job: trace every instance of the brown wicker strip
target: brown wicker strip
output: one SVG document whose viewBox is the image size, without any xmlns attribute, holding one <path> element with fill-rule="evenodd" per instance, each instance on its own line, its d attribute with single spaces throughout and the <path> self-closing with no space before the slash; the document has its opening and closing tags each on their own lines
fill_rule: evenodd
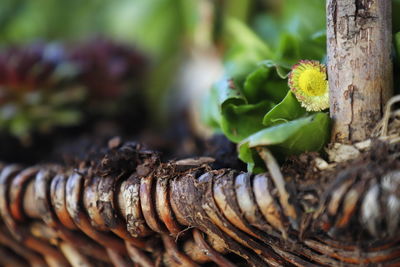
<svg viewBox="0 0 400 267">
<path fill-rule="evenodd" d="M 114 162 L 111 155 L 101 163 L 87 166 L 83 164 L 76 170 L 53 165 L 47 165 L 25 168 L 15 165 L 0 165 L 0 212 L 3 223 L 0 227 L 0 254 L 15 252 L 17 256 L 10 260 L 22 266 L 25 261 L 37 266 L 59 266 L 76 265 L 97 266 L 111 264 L 119 266 L 195 266 L 203 264 L 223 266 L 232 266 L 246 262 L 253 266 L 353 266 L 364 264 L 390 266 L 399 266 L 400 250 L 399 220 L 396 214 L 400 188 L 400 165 L 396 159 L 388 160 L 385 166 L 377 167 L 380 177 L 370 175 L 361 168 L 343 171 L 331 185 L 329 191 L 322 195 L 317 190 L 312 192 L 320 201 L 320 208 L 309 216 L 305 210 L 298 209 L 301 205 L 291 203 L 300 200 L 304 192 L 275 187 L 277 183 L 285 183 L 285 180 L 273 180 L 269 174 L 252 175 L 227 169 L 212 170 L 207 161 L 195 160 L 161 163 L 155 154 L 141 149 L 137 144 L 127 144 L 112 151 L 113 155 L 118 155 L 120 149 L 125 155 Z M 301 235 L 292 219 L 296 216 L 303 221 Z M 349 233 L 352 229 L 357 229 L 350 239 L 340 233 Z M 375 200 L 372 210 L 368 211 L 364 206 Z M 124 161 L 124 168 L 117 169 L 119 159 Z M 282 199 L 281 192 L 289 195 Z M 383 224 L 391 229 L 380 228 Z"/>
</svg>

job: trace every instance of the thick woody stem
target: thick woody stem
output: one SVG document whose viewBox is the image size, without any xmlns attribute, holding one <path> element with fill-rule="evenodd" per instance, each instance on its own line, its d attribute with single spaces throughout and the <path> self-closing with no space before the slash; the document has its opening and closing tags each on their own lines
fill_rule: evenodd
<svg viewBox="0 0 400 267">
<path fill-rule="evenodd" d="M 385 104 L 392 94 L 393 88 L 393 74 L 391 57 L 392 35 L 391 0 L 327 0 L 327 35 L 328 57 L 328 70 L 330 93 L 330 110 L 334 123 L 332 141 L 346 143 L 363 140 L 368 138 L 377 122 L 382 116 Z"/>
</svg>

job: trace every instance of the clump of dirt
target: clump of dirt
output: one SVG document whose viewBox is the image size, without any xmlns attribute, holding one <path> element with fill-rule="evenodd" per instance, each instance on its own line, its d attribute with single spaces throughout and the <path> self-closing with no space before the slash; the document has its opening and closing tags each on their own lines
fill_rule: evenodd
<svg viewBox="0 0 400 267">
<path fill-rule="evenodd" d="M 204 155 L 207 156 L 212 157 L 216 160 L 211 166 L 216 169 L 225 168 L 230 168 L 235 169 L 241 171 L 246 171 L 246 166 L 243 162 L 238 159 L 237 154 L 236 145 L 228 140 L 225 136 L 219 134 L 214 136 L 205 142 Z"/>
<path fill-rule="evenodd" d="M 313 181 L 320 180 L 320 172 L 316 165 L 316 158 L 320 158 L 320 154 L 317 152 L 302 153 L 304 154 L 290 156 L 286 159 L 281 168 L 283 173 L 286 177 L 290 177 L 296 184 L 308 183 Z"/>
</svg>

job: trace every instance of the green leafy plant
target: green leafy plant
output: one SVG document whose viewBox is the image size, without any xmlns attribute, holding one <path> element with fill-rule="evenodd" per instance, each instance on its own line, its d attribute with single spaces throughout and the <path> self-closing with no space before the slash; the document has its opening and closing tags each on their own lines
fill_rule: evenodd
<svg viewBox="0 0 400 267">
<path fill-rule="evenodd" d="M 295 54 L 291 57 L 281 49 L 274 53 L 272 49 L 247 27 L 239 22 L 232 20 L 232 26 L 242 34 L 237 36 L 246 36 L 233 42 L 225 59 L 225 76 L 213 86 L 209 95 L 205 102 L 203 117 L 208 124 L 224 134 L 231 141 L 238 144 L 239 158 L 248 164 L 248 170 L 256 173 L 266 170 L 256 148 L 266 148 L 279 158 L 308 151 L 318 151 L 323 148 L 330 136 L 330 119 L 328 113 L 322 111 L 327 109 L 327 90 L 326 71 L 324 66 L 315 61 L 300 61 L 291 72 L 290 79 L 291 89 L 288 85 L 288 79 L 292 62 L 299 60 L 299 54 Z M 283 34 L 283 40 L 288 43 L 285 49 L 291 49 L 290 43 L 291 38 L 289 34 Z M 317 40 L 314 45 L 324 45 Z"/>
</svg>

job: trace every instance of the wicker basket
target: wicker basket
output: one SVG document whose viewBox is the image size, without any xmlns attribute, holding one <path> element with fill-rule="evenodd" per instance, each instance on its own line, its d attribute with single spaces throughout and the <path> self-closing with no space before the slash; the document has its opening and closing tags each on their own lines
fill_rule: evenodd
<svg viewBox="0 0 400 267">
<path fill-rule="evenodd" d="M 310 165 L 306 172 L 298 171 L 298 177 L 284 172 L 281 178 L 272 172 L 256 175 L 229 169 L 212 170 L 212 158 L 191 159 L 162 163 L 155 152 L 146 150 L 137 144 L 127 143 L 110 149 L 102 159 L 83 163 L 76 170 L 65 166 L 41 165 L 26 168 L 16 165 L 2 165 L 0 176 L 0 208 L 2 219 L 0 231 L 0 262 L 7 266 L 23 266 L 29 264 L 37 266 L 82 266 L 112 265 L 119 266 L 195 266 L 199 265 L 216 266 L 342 266 L 363 265 L 400 266 L 399 220 L 400 202 L 400 165 L 393 146 L 381 144 L 351 163 L 340 164 L 330 171 L 320 171 Z M 321 179 L 307 179 L 310 171 Z"/>
</svg>

